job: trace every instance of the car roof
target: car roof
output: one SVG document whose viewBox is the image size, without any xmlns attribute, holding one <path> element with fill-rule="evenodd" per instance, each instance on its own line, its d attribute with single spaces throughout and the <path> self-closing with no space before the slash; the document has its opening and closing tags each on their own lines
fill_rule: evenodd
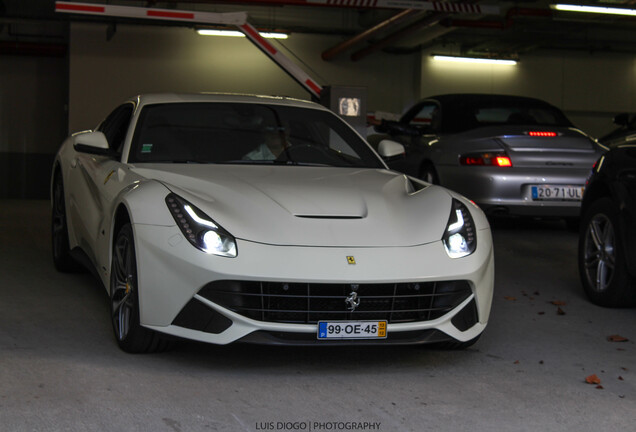
<svg viewBox="0 0 636 432">
<path fill-rule="evenodd" d="M 305 100 L 279 96 L 254 95 L 248 94 L 216 93 L 149 93 L 136 96 L 130 99 L 134 101 L 140 106 L 153 104 L 174 103 L 192 103 L 209 102 L 246 103 L 269 104 L 300 107 L 305 108 L 322 109 L 326 110 L 326 108 L 316 103 Z"/>
<path fill-rule="evenodd" d="M 443 104 L 448 103 L 452 103 L 460 101 L 464 102 L 479 101 L 485 101 L 509 103 L 515 103 L 513 102 L 547 105 L 551 105 L 547 102 L 540 99 L 530 97 L 511 95 L 477 93 L 456 93 L 454 94 L 444 94 L 425 98 L 426 100 L 431 99 L 437 100 Z"/>
</svg>

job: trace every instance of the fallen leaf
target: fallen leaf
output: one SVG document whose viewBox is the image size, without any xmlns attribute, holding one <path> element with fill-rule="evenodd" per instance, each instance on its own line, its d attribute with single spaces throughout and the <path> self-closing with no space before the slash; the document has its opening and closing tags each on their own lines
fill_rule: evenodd
<svg viewBox="0 0 636 432">
<path fill-rule="evenodd" d="M 566 315 L 565 311 L 564 311 L 559 307 L 557 310 L 557 315 Z"/>
<path fill-rule="evenodd" d="M 512 364 L 519 364 L 520 362 L 521 361 L 517 360 Z"/>
<path fill-rule="evenodd" d="M 536 290 L 533 294 L 537 296 L 538 296 L 541 294 L 537 291 Z"/>
<path fill-rule="evenodd" d="M 596 389 L 603 389 L 605 388 L 601 385 L 598 385 L 597 384 Z"/>
<path fill-rule="evenodd" d="M 538 315 L 543 315 L 546 313 L 542 311 L 540 311 L 539 313 L 538 311 Z"/>
<path fill-rule="evenodd" d="M 618 380 L 623 381 L 624 381 L 624 379 L 621 375 L 620 377 L 619 375 Z"/>
<path fill-rule="evenodd" d="M 517 299 L 515 297 L 509 296 L 505 296 L 504 299 L 510 301 L 516 301 Z"/>
<path fill-rule="evenodd" d="M 549 302 L 553 305 L 558 306 L 565 306 L 566 304 L 567 303 L 562 301 L 556 300 Z"/>
<path fill-rule="evenodd" d="M 596 374 L 593 374 L 585 378 L 585 382 L 589 384 L 593 384 L 600 385 L 601 381 Z"/>
<path fill-rule="evenodd" d="M 611 342 L 628 342 L 629 340 L 629 339 L 616 334 L 617 335 L 614 335 L 608 336 L 607 340 Z"/>
</svg>

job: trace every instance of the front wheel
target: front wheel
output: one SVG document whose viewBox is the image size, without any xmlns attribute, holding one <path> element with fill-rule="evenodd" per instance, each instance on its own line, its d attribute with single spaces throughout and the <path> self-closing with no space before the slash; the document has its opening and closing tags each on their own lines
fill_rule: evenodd
<svg viewBox="0 0 636 432">
<path fill-rule="evenodd" d="M 55 268 L 61 272 L 74 272 L 79 270 L 81 266 L 72 258 L 69 243 L 69 239 L 65 201 L 64 187 L 61 172 L 58 171 L 55 175 L 52 190 L 51 234 L 52 244 L 52 255 Z"/>
<path fill-rule="evenodd" d="M 608 198 L 602 198 L 591 205 L 581 220 L 581 229 L 579 243 L 578 259 L 579 271 L 583 287 L 589 299 L 597 305 L 608 307 L 621 307 L 632 306 L 636 304 L 636 293 L 633 286 L 633 281 L 628 274 L 620 230 L 617 206 Z"/>
<path fill-rule="evenodd" d="M 429 162 L 424 162 L 419 171 L 418 178 L 428 183 L 433 184 L 439 184 L 439 179 L 437 173 L 433 164 Z"/>
<path fill-rule="evenodd" d="M 125 224 L 117 233 L 113 249 L 110 282 L 110 299 L 112 324 L 116 339 L 120 348 L 124 351 L 131 353 L 145 353 L 161 351 L 167 347 L 167 342 L 160 337 L 156 332 L 142 327 L 140 323 L 139 300 L 139 294 L 137 280 L 137 269 L 133 231 L 130 224 Z"/>
</svg>

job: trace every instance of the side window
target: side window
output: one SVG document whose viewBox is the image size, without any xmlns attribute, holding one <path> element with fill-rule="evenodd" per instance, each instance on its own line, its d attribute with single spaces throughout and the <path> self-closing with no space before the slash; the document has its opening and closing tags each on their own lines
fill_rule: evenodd
<svg viewBox="0 0 636 432">
<path fill-rule="evenodd" d="M 419 110 L 409 122 L 410 126 L 424 127 L 433 131 L 439 131 L 441 124 L 441 113 L 439 107 L 436 103 L 431 102 L 431 103 L 422 104 Z"/>
<path fill-rule="evenodd" d="M 130 102 L 115 109 L 102 123 L 98 128 L 98 131 L 102 132 L 106 136 L 110 149 L 119 156 L 121 154 L 127 131 L 131 120 L 134 107 Z"/>
</svg>

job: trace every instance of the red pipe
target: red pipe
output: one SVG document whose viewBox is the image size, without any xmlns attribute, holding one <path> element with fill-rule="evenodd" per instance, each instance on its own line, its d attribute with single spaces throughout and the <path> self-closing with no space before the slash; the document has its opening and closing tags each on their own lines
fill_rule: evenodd
<svg viewBox="0 0 636 432">
<path fill-rule="evenodd" d="M 67 52 L 67 45 L 63 44 L 41 43 L 4 41 L 0 41 L 0 55 L 18 55 L 35 56 L 58 57 L 64 57 Z"/>
<path fill-rule="evenodd" d="M 395 25 L 414 14 L 420 12 L 412 9 L 408 9 L 401 12 L 365 31 L 323 52 L 321 56 L 323 60 L 327 61 L 332 59 L 337 55 L 359 42 L 360 42 L 371 37 L 376 33 L 391 25 Z"/>
</svg>

